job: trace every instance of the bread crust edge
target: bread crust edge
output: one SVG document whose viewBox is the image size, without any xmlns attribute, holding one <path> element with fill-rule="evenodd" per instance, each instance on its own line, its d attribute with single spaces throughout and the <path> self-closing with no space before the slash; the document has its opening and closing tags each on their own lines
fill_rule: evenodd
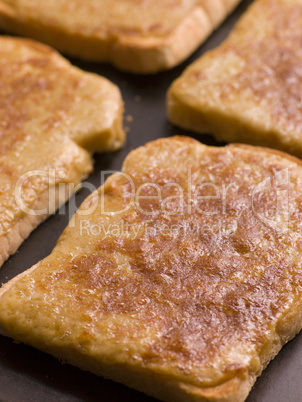
<svg viewBox="0 0 302 402">
<path fill-rule="evenodd" d="M 49 45 L 68 55 L 77 57 L 84 60 L 95 62 L 110 62 L 119 69 L 138 74 L 152 74 L 169 69 L 179 64 L 191 55 L 235 8 L 241 0 L 229 0 L 226 6 L 222 1 L 222 7 L 225 7 L 225 11 L 217 22 L 213 22 L 205 10 L 200 5 L 196 5 L 191 12 L 171 33 L 164 37 L 154 37 L 140 38 L 126 35 L 116 39 L 93 36 L 88 37 L 77 33 L 71 33 L 58 26 L 48 27 L 35 20 L 28 21 L 21 18 L 13 8 L 0 1 L 0 27 L 6 31 L 36 39 Z"/>
<path fill-rule="evenodd" d="M 186 74 L 186 70 L 183 75 L 172 83 L 167 93 L 166 102 L 167 118 L 172 124 L 198 134 L 211 134 L 218 142 L 237 143 L 242 142 L 256 147 L 263 143 L 263 148 L 272 149 L 277 149 L 285 154 L 288 153 L 298 158 L 302 158 L 302 145 L 297 141 L 290 143 L 286 141 L 287 135 L 281 135 L 278 131 L 255 125 L 251 125 L 247 119 L 241 118 L 215 108 L 209 107 L 203 110 L 201 110 L 182 99 L 178 89 L 178 83 L 182 81 Z M 227 126 L 228 130 L 222 128 Z"/>
<path fill-rule="evenodd" d="M 54 204 L 56 207 L 55 211 L 49 211 L 45 214 L 30 215 L 25 212 L 23 217 L 16 221 L 16 223 L 11 227 L 9 231 L 0 237 L 0 268 L 10 256 L 16 252 L 19 247 L 29 236 L 31 232 L 35 229 L 53 213 L 56 211 L 69 200 L 72 195 L 71 188 L 75 188 L 79 185 L 81 181 L 77 180 L 72 187 L 66 184 L 64 196 L 63 198 L 59 190 L 59 184 L 55 186 L 55 193 Z M 47 188 L 35 201 L 31 207 L 31 210 L 36 211 L 40 211 L 44 209 L 48 209 L 50 204 L 50 198 L 49 196 L 51 188 Z M 88 176 L 87 172 L 83 177 L 83 181 Z M 93 169 L 90 165 L 90 171 Z"/>
</svg>

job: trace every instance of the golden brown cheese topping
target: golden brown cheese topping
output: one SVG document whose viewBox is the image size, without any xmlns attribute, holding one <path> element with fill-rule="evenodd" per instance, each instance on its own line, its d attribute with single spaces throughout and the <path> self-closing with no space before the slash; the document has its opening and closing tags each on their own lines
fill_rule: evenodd
<svg viewBox="0 0 302 402">
<path fill-rule="evenodd" d="M 93 208 L 93 196 L 86 200 L 77 215 L 76 226 L 66 229 L 53 253 L 41 263 L 37 269 L 23 278 L 0 299 L 0 319 L 9 334 L 45 349 L 48 343 L 77 350 L 100 362 L 123 363 L 164 374 L 171 378 L 205 387 L 215 386 L 235 377 L 245 379 L 251 373 L 258 374 L 266 360 L 266 349 L 281 337 L 290 314 L 296 309 L 302 294 L 301 248 L 302 244 L 301 227 L 302 202 L 301 189 L 302 167 L 300 161 L 266 149 L 232 145 L 222 148 L 206 147 L 193 140 L 175 137 L 156 141 L 131 153 L 124 164 L 123 173 L 111 176 L 100 190 L 97 208 Z M 19 313 L 16 321 L 12 309 Z M 89 214 L 83 213 L 92 207 Z"/>
</svg>

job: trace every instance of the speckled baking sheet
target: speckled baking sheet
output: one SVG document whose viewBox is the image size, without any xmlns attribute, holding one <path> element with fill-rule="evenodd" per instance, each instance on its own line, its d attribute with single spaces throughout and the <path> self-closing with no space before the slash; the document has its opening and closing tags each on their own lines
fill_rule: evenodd
<svg viewBox="0 0 302 402">
<path fill-rule="evenodd" d="M 0 336 L 0 401 L 11 402 L 41 401 L 72 402 L 80 401 L 143 402 L 152 401 L 153 399 L 114 382 L 108 381 L 60 362 L 48 355 Z M 216 144 L 211 137 L 194 135 L 172 126 L 166 121 L 165 102 L 166 90 L 174 79 L 179 76 L 185 67 L 207 50 L 216 46 L 225 38 L 238 18 L 251 2 L 251 0 L 245 0 L 217 32 L 185 63 L 171 71 L 154 76 L 137 76 L 120 72 L 107 65 L 96 65 L 70 60 L 75 64 L 87 71 L 92 71 L 107 77 L 120 86 L 126 106 L 125 125 L 129 129 L 126 147 L 120 152 L 108 155 L 95 155 L 95 170 L 87 181 L 98 187 L 101 183 L 101 170 L 120 170 L 123 160 L 129 151 L 153 139 L 179 134 L 191 135 L 207 144 Z M 248 398 L 248 402 L 302 402 L 302 333 L 286 346 L 260 377 Z M 8 260 L 0 270 L 0 282 L 5 282 L 31 266 L 49 254 L 68 221 L 67 216 L 57 214 L 49 219 L 31 234 L 15 255 Z M 84 190 L 77 193 L 75 205 L 79 205 L 87 194 Z"/>
</svg>

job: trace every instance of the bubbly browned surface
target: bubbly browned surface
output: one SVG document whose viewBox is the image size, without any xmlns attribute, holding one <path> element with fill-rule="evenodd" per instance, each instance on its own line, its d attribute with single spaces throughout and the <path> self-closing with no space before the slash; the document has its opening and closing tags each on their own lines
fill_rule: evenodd
<svg viewBox="0 0 302 402">
<path fill-rule="evenodd" d="M 192 139 L 177 137 L 155 141 L 134 151 L 126 159 L 123 170 L 128 176 L 112 175 L 98 192 L 104 194 L 105 210 L 111 212 L 124 208 L 131 198 L 130 176 L 136 189 L 147 182 L 140 196 L 156 195 L 155 188 L 159 189 L 163 196 L 165 212 L 157 199 L 143 199 L 124 213 L 100 214 L 100 204 L 92 214 L 84 216 L 82 212 L 93 205 L 93 196 L 86 200 L 77 215 L 76 226 L 66 229 L 52 254 L 39 264 L 37 269 L 20 280 L 0 298 L 0 322 L 11 337 L 47 350 L 59 347 L 79 351 L 95 362 L 119 363 L 163 374 L 168 378 L 203 387 L 214 387 L 236 377 L 244 380 L 261 372 L 267 350 L 276 353 L 273 344 L 280 335 L 283 342 L 293 335 L 289 330 L 285 338 L 283 332 L 288 318 L 301 304 L 302 287 L 301 248 L 302 243 L 300 219 L 302 211 L 300 183 L 302 168 L 298 160 L 265 149 L 233 145 L 222 148 L 206 147 Z M 172 197 L 178 194 L 176 188 L 184 188 L 184 202 Z M 107 229 L 98 234 L 97 227 Z M 80 228 L 95 228 L 90 232 Z M 59 353 L 64 359 L 64 349 Z"/>
<path fill-rule="evenodd" d="M 301 81 L 302 45 L 302 3 L 298 0 L 256 0 L 237 25 L 227 40 L 218 48 L 202 57 L 190 67 L 172 87 L 171 94 L 199 112 L 207 122 L 207 127 L 200 126 L 200 131 L 208 130 L 219 138 L 229 141 L 247 142 L 260 145 L 266 145 L 285 150 L 301 157 L 302 153 L 302 86 Z M 215 121 L 221 119 L 221 128 Z M 227 119 L 230 127 L 224 128 Z M 193 129 L 199 130 L 198 123 Z"/>
<path fill-rule="evenodd" d="M 1 36 L 0 42 L 0 237 L 6 235 L 24 215 L 16 202 L 16 185 L 23 174 L 37 170 L 45 173 L 32 175 L 29 179 L 23 181 L 22 200 L 27 207 L 31 207 L 48 188 L 63 183 L 78 183 L 93 169 L 90 154 L 92 150 L 109 150 L 120 146 L 123 141 L 122 126 L 114 121 L 121 118 L 122 104 L 120 93 L 116 87 L 103 78 L 84 73 L 71 65 L 54 51 L 47 47 L 31 41 Z M 0 253 L 4 259 L 8 257 L 0 244 Z M 85 147 L 88 140 L 90 147 Z M 28 236 L 24 232 L 21 236 Z M 0 265 L 2 260 L 0 255 Z"/>
</svg>

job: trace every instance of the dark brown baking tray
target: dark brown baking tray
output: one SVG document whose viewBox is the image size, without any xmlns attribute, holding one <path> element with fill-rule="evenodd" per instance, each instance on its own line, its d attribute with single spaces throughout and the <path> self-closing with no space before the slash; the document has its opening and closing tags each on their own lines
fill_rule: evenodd
<svg viewBox="0 0 302 402">
<path fill-rule="evenodd" d="M 52 402 L 100 401 L 121 402 L 146 402 L 155 400 L 112 381 L 108 381 L 60 362 L 48 355 L 26 346 L 18 344 L 7 338 L 0 336 L 0 402 Z M 127 144 L 123 150 L 117 153 L 105 155 L 95 155 L 95 170 L 87 181 L 96 186 L 101 185 L 101 171 L 109 171 L 120 170 L 123 160 L 129 151 L 151 140 L 176 134 L 190 135 L 207 144 L 216 144 L 210 136 L 200 136 L 180 130 L 167 122 L 165 108 L 165 95 L 170 84 L 183 70 L 190 63 L 206 51 L 218 45 L 227 35 L 236 21 L 252 0 L 243 0 L 240 6 L 227 20 L 192 57 L 180 66 L 171 71 L 152 76 L 137 76 L 120 72 L 107 65 L 97 65 L 71 60 L 72 62 L 85 70 L 95 72 L 109 78 L 119 86 L 124 98 L 126 111 L 125 116 L 132 116 L 133 120 L 125 118 L 125 126 L 129 127 Z M 302 332 L 283 349 L 258 380 L 249 397 L 247 402 L 302 402 Z M 56 214 L 50 218 L 36 230 L 29 237 L 14 256 L 10 258 L 0 270 L 0 283 L 3 283 L 30 267 L 50 253 L 62 231 L 68 222 L 68 216 Z M 75 204 L 79 206 L 88 193 L 83 190 L 76 195 Z"/>
</svg>

